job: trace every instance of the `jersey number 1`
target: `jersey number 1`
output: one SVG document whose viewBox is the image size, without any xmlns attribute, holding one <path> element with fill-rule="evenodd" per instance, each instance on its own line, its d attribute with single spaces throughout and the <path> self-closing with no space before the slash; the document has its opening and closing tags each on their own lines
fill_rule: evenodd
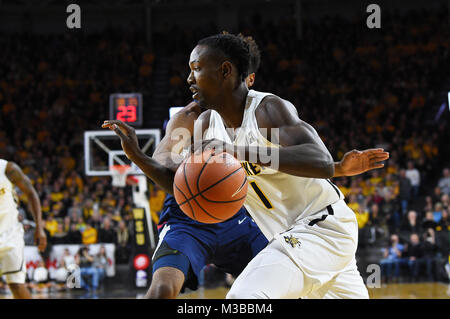
<svg viewBox="0 0 450 319">
<path fill-rule="evenodd" d="M 273 207 L 269 200 L 268 199 L 256 183 L 257 182 L 251 181 L 250 184 L 253 189 L 256 193 L 260 199 L 261 201 L 267 209 L 272 209 Z"/>
</svg>

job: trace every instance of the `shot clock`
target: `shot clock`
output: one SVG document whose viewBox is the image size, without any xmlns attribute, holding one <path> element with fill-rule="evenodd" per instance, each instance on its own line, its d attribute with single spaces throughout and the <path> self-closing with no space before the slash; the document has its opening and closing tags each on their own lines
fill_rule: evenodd
<svg viewBox="0 0 450 319">
<path fill-rule="evenodd" d="M 113 119 L 122 121 L 132 126 L 138 127 L 142 125 L 143 119 L 142 111 L 143 107 L 142 102 L 142 93 L 116 93 L 110 95 L 110 118 Z"/>
</svg>

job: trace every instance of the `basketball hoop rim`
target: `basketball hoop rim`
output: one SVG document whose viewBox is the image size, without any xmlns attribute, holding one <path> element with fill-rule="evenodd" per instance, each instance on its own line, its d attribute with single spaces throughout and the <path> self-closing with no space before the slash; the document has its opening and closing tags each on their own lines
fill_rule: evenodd
<svg viewBox="0 0 450 319">
<path fill-rule="evenodd" d="M 111 170 L 120 174 L 127 174 L 131 169 L 131 165 L 114 165 L 110 166 L 110 168 Z"/>
</svg>

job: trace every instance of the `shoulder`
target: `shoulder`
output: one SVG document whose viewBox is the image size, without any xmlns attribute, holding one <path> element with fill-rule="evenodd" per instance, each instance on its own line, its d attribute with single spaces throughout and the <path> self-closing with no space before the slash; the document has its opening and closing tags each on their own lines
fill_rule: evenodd
<svg viewBox="0 0 450 319">
<path fill-rule="evenodd" d="M 201 107 L 194 101 L 193 101 L 187 105 L 173 116 L 173 120 L 178 120 L 186 118 L 191 118 L 196 119 L 202 112 Z"/>
<path fill-rule="evenodd" d="M 6 169 L 8 164 L 8 161 L 4 160 L 5 159 L 0 159 L 0 174 L 4 174 L 6 173 Z"/>
<path fill-rule="evenodd" d="M 193 129 L 194 121 L 198 118 L 201 113 L 201 107 L 194 101 L 193 101 L 187 105 L 173 116 L 169 121 L 167 125 L 166 132 L 169 131 L 169 132 L 177 128 L 182 128 Z"/>
<path fill-rule="evenodd" d="M 264 97 L 255 111 L 255 115 L 258 122 L 259 127 L 275 127 L 298 124 L 301 121 L 298 116 L 298 113 L 294 105 L 290 102 L 275 95 L 269 95 Z"/>
<path fill-rule="evenodd" d="M 21 171 L 21 169 L 15 162 L 9 161 L 8 161 L 5 166 L 5 174 L 9 174 L 15 172 Z"/>
<path fill-rule="evenodd" d="M 210 120 L 211 118 L 212 110 L 207 110 L 203 112 L 202 112 L 200 116 L 198 117 L 197 121 L 197 125 L 201 125 L 202 129 L 203 130 L 209 127 Z"/>
</svg>

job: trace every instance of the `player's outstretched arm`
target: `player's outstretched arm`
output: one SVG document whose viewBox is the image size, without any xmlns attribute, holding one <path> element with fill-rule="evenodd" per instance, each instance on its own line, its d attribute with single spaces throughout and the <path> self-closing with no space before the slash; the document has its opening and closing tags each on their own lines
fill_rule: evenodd
<svg viewBox="0 0 450 319">
<path fill-rule="evenodd" d="M 384 151 L 384 149 L 380 148 L 373 149 L 368 149 L 363 151 L 353 150 L 346 153 L 343 157 L 340 162 L 335 163 L 335 170 L 334 177 L 345 176 L 352 176 L 361 174 L 370 170 L 376 169 L 384 167 L 384 164 L 380 162 L 387 160 L 389 157 L 389 153 Z"/>
<path fill-rule="evenodd" d="M 40 251 L 44 251 L 47 244 L 47 240 L 42 219 L 41 207 L 39 197 L 30 180 L 23 172 L 19 166 L 13 162 L 8 162 L 5 173 L 9 180 L 21 190 L 27 197 L 30 209 L 36 224 L 35 237 L 36 242 Z"/>
<path fill-rule="evenodd" d="M 127 157 L 141 169 L 147 177 L 151 179 L 156 183 L 166 192 L 173 194 L 173 183 L 175 172 L 164 166 L 154 159 L 148 156 L 140 149 L 135 131 L 135 129 L 121 121 L 115 120 L 111 120 L 107 121 L 104 121 L 102 127 L 112 130 L 118 135 L 121 140 L 121 145 Z"/>
<path fill-rule="evenodd" d="M 163 189 L 166 193 L 173 194 L 173 184 L 175 172 L 184 158 L 180 154 L 183 149 L 190 146 L 193 129 L 195 120 L 200 112 L 200 108 L 194 101 L 188 105 L 171 119 L 169 121 L 166 128 L 166 134 L 157 146 L 152 157 L 145 155 L 140 149 L 134 128 L 120 121 L 115 120 L 105 121 L 102 127 L 111 129 L 120 137 L 122 147 L 128 158 L 136 164 L 144 172 L 147 177 L 151 179 Z"/>
</svg>

